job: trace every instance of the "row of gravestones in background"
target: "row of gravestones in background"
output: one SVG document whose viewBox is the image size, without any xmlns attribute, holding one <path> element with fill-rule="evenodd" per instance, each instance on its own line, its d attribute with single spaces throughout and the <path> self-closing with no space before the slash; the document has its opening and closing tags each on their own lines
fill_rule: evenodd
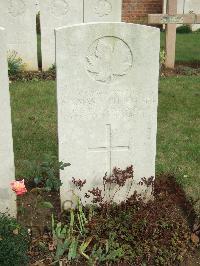
<svg viewBox="0 0 200 266">
<path fill-rule="evenodd" d="M 79 24 L 85 22 L 96 22 L 107 21 L 120 22 L 121 20 L 122 0 L 46 0 L 40 0 L 39 3 L 40 9 L 41 31 L 41 44 L 42 56 L 43 70 L 49 69 L 55 62 L 55 46 L 54 29 L 63 26 L 74 24 Z M 26 65 L 26 70 L 38 70 L 36 24 L 36 0 L 0 0 L 0 26 L 6 28 L 8 50 L 15 50 L 22 59 Z"/>
<path fill-rule="evenodd" d="M 93 23 L 61 28 L 56 31 L 57 96 L 58 116 L 59 160 L 65 162 L 70 162 L 71 166 L 61 173 L 61 179 L 63 184 L 61 188 L 61 202 L 65 208 L 70 207 L 73 195 L 72 177 L 87 179 L 86 185 L 79 191 L 75 191 L 84 203 L 84 194 L 95 186 L 103 190 L 101 177 L 107 172 L 109 176 L 114 166 L 124 169 L 128 166 L 134 165 L 134 180 L 130 180 L 116 195 L 111 189 L 110 195 L 118 203 L 135 190 L 142 191 L 138 183 L 142 177 L 155 176 L 156 139 L 159 65 L 160 33 L 158 29 L 146 26 L 122 23 Z M 10 183 L 14 178 L 14 169 L 12 141 L 8 81 L 6 61 L 6 51 L 3 31 L 0 30 L 0 67 L 4 71 L 0 71 L 0 114 L 0 143 L 0 211 L 5 211 L 5 207 L 9 207 L 11 214 L 16 215 L 16 204 L 10 188 Z"/>
</svg>

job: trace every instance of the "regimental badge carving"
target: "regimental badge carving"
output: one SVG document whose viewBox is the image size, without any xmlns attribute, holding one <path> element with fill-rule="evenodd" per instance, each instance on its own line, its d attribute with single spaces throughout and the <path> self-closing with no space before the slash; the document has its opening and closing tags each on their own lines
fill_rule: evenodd
<svg viewBox="0 0 200 266">
<path fill-rule="evenodd" d="M 69 9 L 69 4 L 67 0 L 52 0 L 51 2 L 52 10 L 52 14 L 56 17 L 60 17 L 64 16 L 68 13 Z"/>
<path fill-rule="evenodd" d="M 132 53 L 128 45 L 124 41 L 119 38 L 110 36 L 106 36 L 96 40 L 89 48 L 88 54 L 86 58 L 87 70 L 90 76 L 91 76 L 97 81 L 105 83 L 111 83 L 115 81 L 120 79 L 127 74 L 133 65 L 133 58 Z"/>
<path fill-rule="evenodd" d="M 8 9 L 10 14 L 14 17 L 16 17 L 22 15 L 24 12 L 25 14 L 26 9 L 26 5 L 24 1 L 25 0 L 10 0 L 9 2 Z"/>
<path fill-rule="evenodd" d="M 95 8 L 95 12 L 99 17 L 103 17 L 109 15 L 111 13 L 112 9 L 112 4 L 107 0 L 99 0 L 96 7 Z"/>
</svg>

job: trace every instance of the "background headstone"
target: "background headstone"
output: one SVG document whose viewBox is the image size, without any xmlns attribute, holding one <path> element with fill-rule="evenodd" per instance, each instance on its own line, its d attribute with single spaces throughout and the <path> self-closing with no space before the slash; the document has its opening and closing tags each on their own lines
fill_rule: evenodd
<svg viewBox="0 0 200 266">
<path fill-rule="evenodd" d="M 87 190 L 96 187 L 100 187 L 102 183 L 102 178 L 106 172 L 109 174 L 115 166 L 123 169 L 133 164 L 135 171 L 135 183 L 139 182 L 142 177 L 149 177 L 155 175 L 156 140 L 159 62 L 160 37 L 159 29 L 146 26 L 121 23 L 91 23 L 61 28 L 56 30 L 56 51 L 58 118 L 59 150 L 59 159 L 64 162 L 68 162 L 72 165 L 60 174 L 63 184 L 61 191 L 61 203 L 71 200 L 70 192 L 73 188 L 72 177 L 82 180 L 86 179 L 87 183 L 81 193 L 82 197 Z M 130 183 L 116 196 L 118 201 L 123 200 L 130 187 Z M 135 191 L 136 183 L 133 188 Z"/>
<path fill-rule="evenodd" d="M 122 0 L 84 0 L 84 22 L 121 22 L 122 10 Z"/>
<path fill-rule="evenodd" d="M 0 25 L 6 29 L 7 39 L 7 46 L 9 51 L 15 50 L 18 54 L 18 56 L 22 58 L 27 70 L 38 70 L 37 55 L 36 20 L 36 8 L 35 1 L 31 0 L 0 0 Z"/>
<path fill-rule="evenodd" d="M 8 75 L 7 63 L 6 56 L 6 52 L 5 31 L 0 27 L 0 70 L 1 68 L 0 75 L 0 212 L 6 212 L 6 208 L 8 208 L 9 212 L 12 216 L 16 216 L 16 207 L 15 194 L 10 187 L 10 183 L 15 179 L 14 168 L 14 162 L 13 147 L 12 134 L 11 115 L 9 94 Z"/>
<path fill-rule="evenodd" d="M 55 44 L 54 29 L 58 27 L 65 26 L 72 24 L 78 24 L 83 22 L 83 1 L 77 0 L 40 0 L 40 7 L 41 29 L 41 38 L 42 58 L 42 62 L 43 70 L 48 70 L 55 62 Z"/>
</svg>

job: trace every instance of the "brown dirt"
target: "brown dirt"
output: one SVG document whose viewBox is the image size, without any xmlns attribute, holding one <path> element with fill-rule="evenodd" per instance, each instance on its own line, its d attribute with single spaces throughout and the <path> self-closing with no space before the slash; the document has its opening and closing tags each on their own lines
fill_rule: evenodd
<svg viewBox="0 0 200 266">
<path fill-rule="evenodd" d="M 193 62 L 179 63 L 177 62 L 174 69 L 164 68 L 161 69 L 161 74 L 160 72 L 161 77 L 181 76 L 200 76 L 200 62 Z"/>
<path fill-rule="evenodd" d="M 23 205 L 22 211 L 20 206 L 21 204 L 21 199 L 20 202 L 18 197 L 18 209 L 20 210 L 18 213 L 18 221 L 26 227 L 30 229 L 32 237 L 36 238 L 42 236 L 44 233 L 49 231 L 51 227 L 51 220 L 52 212 L 56 218 L 57 217 L 59 216 L 61 212 L 60 205 L 60 197 L 59 192 L 47 192 L 41 191 L 39 194 L 36 189 L 35 191 L 34 188 L 32 191 L 24 195 L 22 199 L 22 207 Z M 49 202 L 53 205 L 54 209 L 50 209 L 42 207 L 38 207 L 36 206 L 40 206 L 40 202 Z"/>
<path fill-rule="evenodd" d="M 50 70 L 52 71 L 41 72 L 43 71 L 24 71 L 17 74 L 13 76 L 10 76 L 9 78 L 11 82 L 18 81 L 30 81 L 47 80 L 55 80 L 56 76 L 56 74 L 54 70 Z"/>
</svg>

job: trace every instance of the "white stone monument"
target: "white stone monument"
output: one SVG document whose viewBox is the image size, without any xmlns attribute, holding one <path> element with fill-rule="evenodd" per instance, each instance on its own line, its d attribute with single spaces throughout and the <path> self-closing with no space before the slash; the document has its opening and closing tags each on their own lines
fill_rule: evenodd
<svg viewBox="0 0 200 266">
<path fill-rule="evenodd" d="M 16 216 L 16 208 L 15 193 L 11 190 L 10 183 L 15 179 L 13 147 L 12 134 L 11 115 L 9 93 L 8 76 L 8 72 L 6 56 L 6 50 L 5 31 L 0 27 L 0 70 L 1 68 L 0 75 L 0 212 L 2 213 L 7 211 L 7 207 L 9 209 L 9 213 L 13 216 Z"/>
<path fill-rule="evenodd" d="M 27 70 L 38 70 L 37 55 L 37 47 L 36 24 L 36 8 L 35 1 L 31 0 L 0 0 L 0 25 L 6 29 L 7 39 L 7 44 L 8 50 L 12 51 L 15 50 L 18 54 L 18 56 L 22 58 Z"/>
<path fill-rule="evenodd" d="M 84 0 L 84 22 L 121 22 L 122 10 L 122 0 Z"/>
<path fill-rule="evenodd" d="M 59 140 L 59 159 L 64 162 L 69 162 L 72 166 L 61 172 L 61 179 L 63 183 L 61 190 L 61 201 L 66 203 L 72 199 L 71 191 L 73 188 L 72 177 L 88 180 L 80 195 L 82 199 L 85 192 L 94 187 L 101 187 L 102 179 L 106 172 L 110 175 L 114 166 L 123 169 L 133 164 L 135 171 L 135 181 L 131 190 L 139 189 L 136 185 L 142 177 L 155 176 L 156 141 L 159 64 L 160 34 L 158 29 L 146 26 L 122 23 L 90 23 L 56 29 L 56 55 L 57 77 L 58 128 Z M 115 201 L 123 200 L 130 189 L 130 181 L 123 190 L 116 194 Z"/>
<path fill-rule="evenodd" d="M 55 42 L 54 29 L 57 27 L 66 26 L 72 24 L 78 24 L 83 22 L 83 0 L 40 0 L 40 8 L 41 30 L 41 38 L 42 60 L 42 66 L 43 70 L 48 70 L 55 62 Z"/>
</svg>

